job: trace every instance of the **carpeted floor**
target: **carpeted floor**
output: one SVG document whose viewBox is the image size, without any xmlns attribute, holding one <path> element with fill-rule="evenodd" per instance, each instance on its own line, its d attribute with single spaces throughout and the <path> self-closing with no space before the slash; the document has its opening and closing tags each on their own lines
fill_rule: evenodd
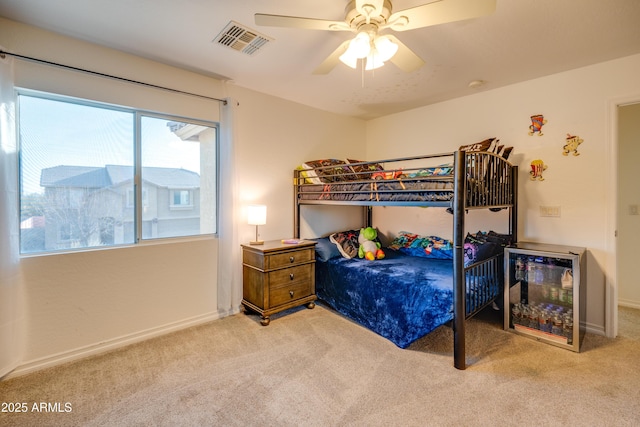
<svg viewBox="0 0 640 427">
<path fill-rule="evenodd" d="M 0 412 L 0 426 L 232 426 L 236 425 L 285 426 L 381 426 L 515 426 L 519 425 L 562 426 L 636 426 L 640 419 L 640 311 L 620 308 L 620 337 L 613 339 L 587 334 L 580 353 L 575 353 L 503 331 L 498 313 L 489 310 L 469 322 L 467 337 L 467 369 L 461 372 L 453 367 L 451 329 L 443 326 L 405 350 L 319 305 L 314 310 L 298 309 L 273 317 L 269 327 L 261 327 L 257 316 L 240 314 L 73 363 L 0 382 L 0 400 L 7 411 L 11 403 L 27 403 L 26 413 Z M 37 412 L 42 401 L 50 411 Z"/>
</svg>

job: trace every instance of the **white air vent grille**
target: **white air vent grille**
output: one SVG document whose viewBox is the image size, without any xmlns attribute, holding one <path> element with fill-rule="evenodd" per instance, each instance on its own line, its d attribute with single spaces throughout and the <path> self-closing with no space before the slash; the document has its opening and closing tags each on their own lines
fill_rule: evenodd
<svg viewBox="0 0 640 427">
<path fill-rule="evenodd" d="M 248 55 L 253 55 L 260 49 L 273 39 L 258 33 L 258 32 L 243 26 L 235 21 L 231 21 L 216 37 L 213 41 L 217 43 Z"/>
</svg>

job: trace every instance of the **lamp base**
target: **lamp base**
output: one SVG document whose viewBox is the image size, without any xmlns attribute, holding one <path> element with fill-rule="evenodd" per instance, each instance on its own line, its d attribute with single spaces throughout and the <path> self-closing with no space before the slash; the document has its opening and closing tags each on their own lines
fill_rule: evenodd
<svg viewBox="0 0 640 427">
<path fill-rule="evenodd" d="M 250 241 L 249 244 L 252 245 L 263 245 L 264 243 L 264 241 Z"/>
</svg>

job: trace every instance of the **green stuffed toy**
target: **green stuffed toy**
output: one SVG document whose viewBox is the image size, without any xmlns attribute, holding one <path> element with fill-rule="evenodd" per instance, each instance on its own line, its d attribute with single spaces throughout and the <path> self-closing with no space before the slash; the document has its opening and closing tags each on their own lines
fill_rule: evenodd
<svg viewBox="0 0 640 427">
<path fill-rule="evenodd" d="M 359 247 L 358 254 L 359 258 L 365 258 L 371 261 L 377 259 L 381 259 L 385 257 L 384 253 L 381 249 L 380 243 L 374 241 L 377 237 L 377 233 L 376 229 L 371 227 L 361 229 L 358 237 Z"/>
</svg>

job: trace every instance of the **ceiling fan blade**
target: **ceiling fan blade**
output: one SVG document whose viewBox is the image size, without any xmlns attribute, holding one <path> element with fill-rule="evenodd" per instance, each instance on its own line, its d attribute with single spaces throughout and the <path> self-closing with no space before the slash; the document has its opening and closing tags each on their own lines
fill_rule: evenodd
<svg viewBox="0 0 640 427">
<path fill-rule="evenodd" d="M 334 21 L 300 17 L 277 15 L 273 15 L 256 13 L 254 16 L 256 25 L 263 26 L 285 27 L 318 30 L 341 31 L 351 31 L 351 28 L 343 21 Z"/>
<path fill-rule="evenodd" d="M 410 49 L 394 36 L 392 35 L 386 35 L 390 40 L 398 45 L 398 49 L 396 53 L 389 61 L 405 72 L 412 72 L 423 66 L 425 62 Z"/>
<path fill-rule="evenodd" d="M 438 0 L 433 2 L 394 13 L 390 16 L 385 27 L 398 31 L 403 31 L 457 21 L 479 17 L 493 13 L 496 7 L 496 0 Z"/>
<path fill-rule="evenodd" d="M 313 74 L 328 74 L 340 61 L 340 56 L 348 49 L 351 39 L 344 42 L 325 59 L 313 72 Z"/>
</svg>

